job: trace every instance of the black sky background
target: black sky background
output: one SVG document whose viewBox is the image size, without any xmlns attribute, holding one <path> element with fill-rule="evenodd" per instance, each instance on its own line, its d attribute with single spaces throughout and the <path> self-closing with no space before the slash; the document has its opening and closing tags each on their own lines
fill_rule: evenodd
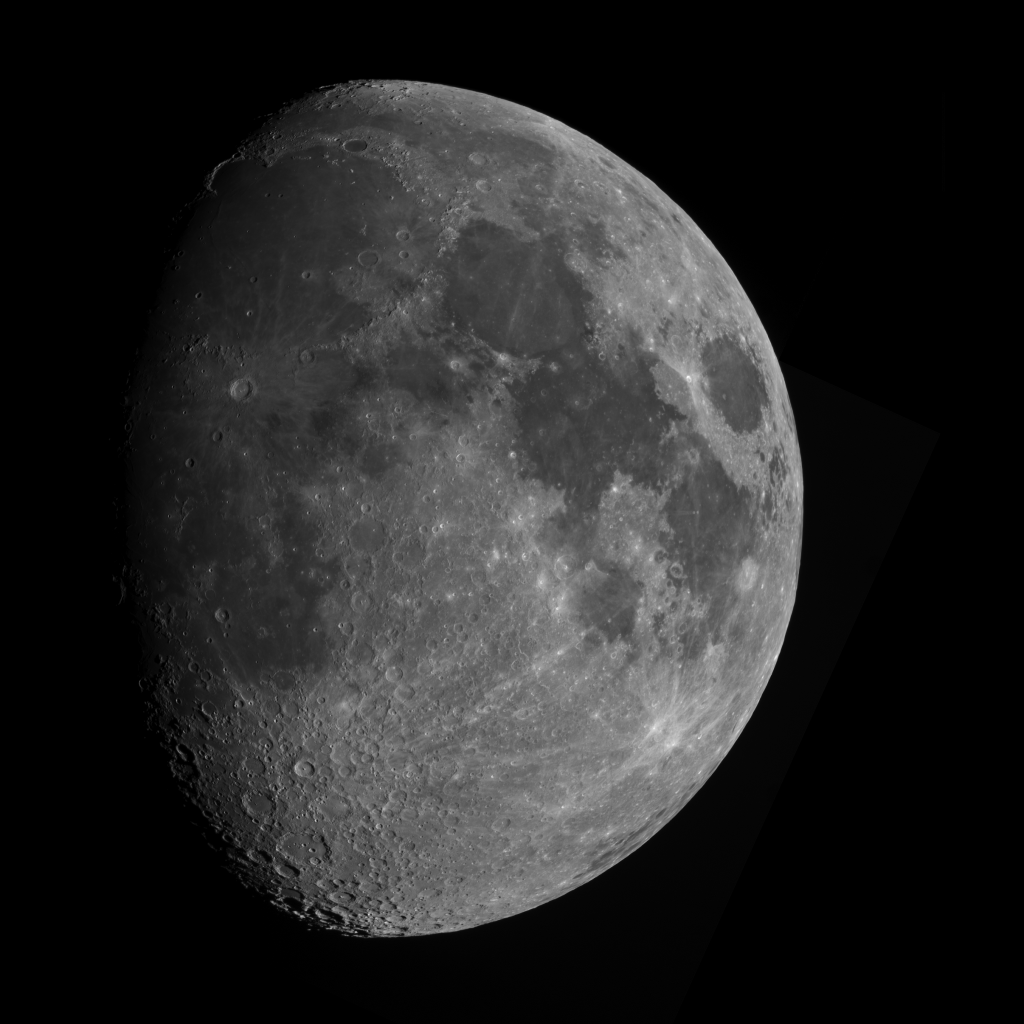
<svg viewBox="0 0 1024 1024">
<path fill-rule="evenodd" d="M 171 237 L 167 225 L 209 172 L 268 112 L 316 87 L 355 78 L 409 78 L 478 90 L 542 111 L 593 137 L 654 181 L 696 221 L 736 273 L 764 323 L 784 369 L 796 417 L 806 488 L 804 547 L 796 608 L 782 655 L 760 706 L 724 764 L 678 817 L 624 862 L 577 891 L 518 918 L 451 936 L 366 942 L 309 932 L 248 894 L 225 873 L 179 806 L 167 773 L 143 736 L 130 632 L 110 599 L 115 687 L 124 695 L 117 727 L 138 768 L 120 792 L 133 837 L 127 882 L 104 907 L 108 961 L 173 1013 L 185 1014 L 199 997 L 273 1009 L 286 1005 L 371 1022 L 441 1013 L 487 1020 L 686 1020 L 750 1008 L 826 1014 L 875 1006 L 913 1006 L 917 988 L 939 983 L 923 954 L 942 925 L 930 889 L 929 851 L 942 842 L 918 741 L 941 671 L 936 555 L 948 476 L 946 419 L 943 212 L 949 205 L 942 82 L 929 65 L 874 53 L 872 59 L 790 60 L 784 73 L 769 63 L 719 79 L 664 61 L 614 76 L 512 63 L 322 53 L 258 61 L 228 51 L 214 62 L 132 55 L 115 59 L 105 74 L 133 82 L 117 103 L 121 151 L 132 158 L 118 181 L 119 210 L 107 242 L 121 253 L 119 338 L 107 405 L 112 451 L 122 423 L 118 404 Z M 113 459 L 110 485 L 116 511 L 119 466 Z M 116 515 L 111 517 L 111 560 L 117 560 Z"/>
</svg>

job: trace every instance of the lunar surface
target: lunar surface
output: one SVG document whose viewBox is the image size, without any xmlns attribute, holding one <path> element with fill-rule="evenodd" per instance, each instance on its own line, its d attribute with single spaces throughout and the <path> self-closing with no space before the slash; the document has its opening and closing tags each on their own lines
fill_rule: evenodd
<svg viewBox="0 0 1024 1024">
<path fill-rule="evenodd" d="M 147 648 L 146 701 L 177 778 L 246 883 L 292 915 L 353 936 L 397 936 L 452 932 L 524 912 L 582 885 L 635 851 L 679 812 L 724 758 L 753 712 L 777 661 L 794 603 L 802 534 L 802 474 L 793 416 L 779 364 L 751 303 L 716 249 L 673 200 L 612 153 L 559 121 L 498 98 L 419 82 L 358 82 L 324 89 L 287 107 L 210 174 L 183 219 L 128 391 L 131 513 L 124 583 Z"/>
</svg>

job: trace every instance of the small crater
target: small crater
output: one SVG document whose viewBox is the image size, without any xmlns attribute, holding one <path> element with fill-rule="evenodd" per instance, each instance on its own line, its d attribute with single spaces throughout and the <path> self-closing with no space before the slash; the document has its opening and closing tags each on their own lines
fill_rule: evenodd
<svg viewBox="0 0 1024 1024">
<path fill-rule="evenodd" d="M 367 149 L 367 142 L 361 139 L 350 139 L 343 144 L 343 148 L 348 152 L 361 152 Z"/>
<path fill-rule="evenodd" d="M 244 798 L 244 802 L 248 811 L 255 816 L 266 815 L 270 814 L 274 809 L 274 805 L 268 797 L 262 794 L 250 793 Z"/>
<path fill-rule="evenodd" d="M 480 179 L 476 181 L 475 185 L 478 190 L 483 193 L 487 193 L 491 191 L 493 187 L 491 183 L 485 179 Z"/>
<path fill-rule="evenodd" d="M 361 266 L 368 268 L 377 264 L 380 258 L 378 253 L 373 250 L 366 250 L 358 254 L 357 259 Z"/>
<path fill-rule="evenodd" d="M 228 609 L 224 607 L 220 607 L 214 612 L 215 619 L 222 624 L 228 622 L 230 618 L 230 613 Z"/>
<path fill-rule="evenodd" d="M 294 675 L 290 672 L 279 670 L 273 675 L 273 684 L 279 690 L 286 692 L 294 688 L 296 681 Z"/>
<path fill-rule="evenodd" d="M 399 257 L 402 259 L 408 259 L 411 254 L 407 251 L 403 250 L 399 252 Z"/>
<path fill-rule="evenodd" d="M 422 545 L 412 539 L 403 543 L 401 547 L 394 552 L 392 561 L 408 570 L 412 570 L 421 564 L 425 556 L 425 551 Z"/>
<path fill-rule="evenodd" d="M 190 469 L 194 467 L 196 461 L 192 458 L 185 459 L 185 466 Z"/>
<path fill-rule="evenodd" d="M 308 760 L 300 760 L 295 764 L 294 769 L 295 774 L 302 778 L 310 778 L 315 772 L 315 766 Z"/>
<path fill-rule="evenodd" d="M 239 378 L 232 382 L 229 389 L 230 396 L 237 402 L 241 402 L 250 398 L 254 391 L 254 386 L 252 381 L 247 378 Z"/>
<path fill-rule="evenodd" d="M 301 275 L 302 279 L 307 280 L 311 277 L 311 272 L 307 270 L 308 271 L 303 271 Z"/>
<path fill-rule="evenodd" d="M 216 443 L 221 441 L 223 438 L 223 433 L 219 430 L 215 430 L 211 435 L 211 440 Z"/>
<path fill-rule="evenodd" d="M 351 808 L 347 800 L 340 796 L 332 795 L 325 800 L 324 804 L 324 808 L 329 817 L 336 819 L 346 818 L 351 812 Z M 347 901 L 352 898 L 347 894 L 341 894 L 335 893 L 329 897 L 335 902 L 340 902 L 343 897 Z"/>
<path fill-rule="evenodd" d="M 344 686 L 330 709 L 334 716 L 340 719 L 350 718 L 355 712 L 361 700 L 361 694 L 357 687 L 349 684 Z M 332 760 L 335 760 L 335 754 L 332 750 Z"/>
<path fill-rule="evenodd" d="M 575 569 L 576 565 L 576 560 L 570 555 L 562 555 L 555 559 L 554 568 L 555 575 L 559 578 L 563 580 L 569 577 Z"/>
<path fill-rule="evenodd" d="M 408 241 L 411 236 L 410 231 L 403 229 L 397 232 L 395 236 L 397 240 L 402 241 Z"/>
<path fill-rule="evenodd" d="M 741 593 L 747 593 L 752 589 L 757 580 L 759 572 L 759 568 L 756 562 L 752 559 L 748 557 L 742 561 L 737 578 L 737 587 Z"/>
<path fill-rule="evenodd" d="M 304 365 L 312 363 L 314 360 L 314 354 L 308 350 L 303 350 L 299 355 L 299 362 Z"/>
</svg>

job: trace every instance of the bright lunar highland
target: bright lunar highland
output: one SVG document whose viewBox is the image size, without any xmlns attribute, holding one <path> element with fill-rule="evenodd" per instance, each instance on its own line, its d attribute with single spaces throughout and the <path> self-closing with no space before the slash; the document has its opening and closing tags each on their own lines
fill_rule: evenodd
<svg viewBox="0 0 1024 1024">
<path fill-rule="evenodd" d="M 502 99 L 434 84 L 384 81 L 331 86 L 288 106 L 214 170 L 183 218 L 130 383 L 127 590 L 148 654 L 144 685 L 151 722 L 181 783 L 246 884 L 304 920 L 356 936 L 397 936 L 452 932 L 525 912 L 582 885 L 635 851 L 679 812 L 725 757 L 754 710 L 777 661 L 794 603 L 802 537 L 802 472 L 792 410 L 778 361 L 751 303 L 715 247 L 671 198 L 616 156 L 565 124 Z"/>
</svg>

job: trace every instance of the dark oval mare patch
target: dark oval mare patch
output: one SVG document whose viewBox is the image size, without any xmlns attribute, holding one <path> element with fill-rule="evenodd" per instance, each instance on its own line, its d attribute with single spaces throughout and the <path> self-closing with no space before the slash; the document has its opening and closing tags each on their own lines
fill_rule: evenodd
<svg viewBox="0 0 1024 1024">
<path fill-rule="evenodd" d="M 734 336 L 724 335 L 714 339 L 704 348 L 701 357 L 707 383 L 706 390 L 711 401 L 723 416 L 728 426 L 736 432 L 751 432 L 759 426 L 768 401 L 767 391 L 761 373 Z"/>
</svg>

